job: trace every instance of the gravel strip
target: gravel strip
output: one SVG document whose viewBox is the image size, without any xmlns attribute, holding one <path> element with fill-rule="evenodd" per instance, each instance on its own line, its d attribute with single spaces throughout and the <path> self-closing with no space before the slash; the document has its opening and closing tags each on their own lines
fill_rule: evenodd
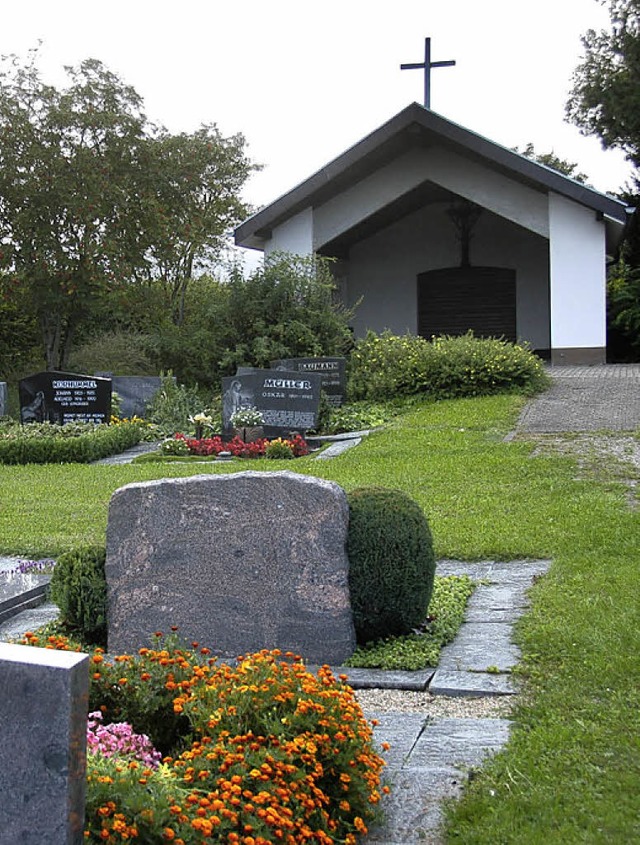
<svg viewBox="0 0 640 845">
<path fill-rule="evenodd" d="M 493 718 L 508 717 L 511 713 L 514 703 L 515 696 L 461 697 L 434 696 L 427 692 L 416 692 L 397 690 L 369 689 L 355 691 L 356 697 L 364 712 L 389 712 L 408 713 L 415 712 L 437 717 L 458 718 Z"/>
</svg>

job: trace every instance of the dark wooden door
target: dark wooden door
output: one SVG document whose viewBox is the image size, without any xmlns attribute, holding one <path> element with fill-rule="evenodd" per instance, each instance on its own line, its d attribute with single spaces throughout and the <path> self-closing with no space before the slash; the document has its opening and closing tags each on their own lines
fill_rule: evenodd
<svg viewBox="0 0 640 845">
<path fill-rule="evenodd" d="M 418 276 L 418 333 L 425 338 L 440 335 L 461 335 L 470 330 L 478 337 L 500 337 L 512 341 L 516 341 L 516 274 L 514 269 L 485 267 L 458 267 L 428 271 Z"/>
</svg>

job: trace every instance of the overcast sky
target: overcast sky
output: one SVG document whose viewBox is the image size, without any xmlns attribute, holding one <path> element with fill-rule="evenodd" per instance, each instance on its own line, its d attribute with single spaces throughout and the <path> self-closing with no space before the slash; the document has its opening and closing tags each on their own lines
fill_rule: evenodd
<svg viewBox="0 0 640 845">
<path fill-rule="evenodd" d="M 551 151 L 579 165 L 597 189 L 613 192 L 623 187 L 631 172 L 620 152 L 603 152 L 597 139 L 586 139 L 563 119 L 571 75 L 583 53 L 579 37 L 589 28 L 607 28 L 609 16 L 598 0 L 271 0 L 101 0 L 7 0 L 1 5 L 0 52 L 23 55 L 41 39 L 43 43 L 41 67 L 48 82 L 64 83 L 63 66 L 90 57 L 100 59 L 144 98 L 147 115 L 173 132 L 192 131 L 202 123 L 216 122 L 223 134 L 244 133 L 251 158 L 265 166 L 249 183 L 244 197 L 256 207 L 274 200 L 413 101 L 423 102 L 423 72 L 398 69 L 401 63 L 422 61 L 426 35 L 432 38 L 432 61 L 456 59 L 457 66 L 432 70 L 432 108 L 448 118 L 505 146 L 522 146 L 531 141 L 539 152 Z"/>
</svg>

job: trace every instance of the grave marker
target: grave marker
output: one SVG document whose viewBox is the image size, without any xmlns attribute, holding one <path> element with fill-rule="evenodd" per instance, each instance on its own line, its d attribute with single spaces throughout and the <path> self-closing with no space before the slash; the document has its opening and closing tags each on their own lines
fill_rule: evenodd
<svg viewBox="0 0 640 845">
<path fill-rule="evenodd" d="M 234 412 L 243 408 L 255 408 L 262 412 L 264 421 L 264 432 L 266 437 L 275 437 L 292 432 L 304 432 L 317 426 L 320 399 L 321 377 L 315 373 L 303 374 L 296 371 L 288 371 L 271 369 L 239 368 L 239 372 L 234 376 L 222 379 L 223 406 L 223 429 L 227 434 L 232 430 L 231 419 Z"/>
<path fill-rule="evenodd" d="M 8 388 L 6 382 L 0 382 L 0 417 L 4 416 L 8 414 Z"/>
<path fill-rule="evenodd" d="M 108 650 L 131 653 L 147 644 L 154 630 L 169 631 L 174 624 L 187 642 L 195 640 L 229 659 L 248 651 L 277 648 L 297 652 L 310 662 L 340 664 L 354 652 L 355 644 L 348 580 L 347 538 L 348 508 L 345 492 L 334 483 L 289 472 L 244 472 L 226 475 L 207 475 L 129 484 L 115 492 L 110 503 L 107 533 Z"/>
<path fill-rule="evenodd" d="M 2 752 L 0 771 L 0 842 L 24 845 L 80 845 L 83 841 L 86 764 L 86 734 L 89 675 L 88 655 L 13 644 L 0 643 L 0 748 Z"/>
<path fill-rule="evenodd" d="M 20 416 L 22 423 L 37 422 L 47 422 L 61 424 L 72 422 L 109 423 L 111 414 L 111 379 L 56 371 L 44 371 L 22 379 L 19 383 Z"/>
<path fill-rule="evenodd" d="M 271 362 L 275 369 L 293 370 L 304 374 L 313 373 L 320 375 L 321 379 L 321 386 L 332 406 L 339 407 L 344 403 L 346 391 L 346 359 L 342 357 L 302 357 L 298 358 L 282 359 Z"/>
</svg>

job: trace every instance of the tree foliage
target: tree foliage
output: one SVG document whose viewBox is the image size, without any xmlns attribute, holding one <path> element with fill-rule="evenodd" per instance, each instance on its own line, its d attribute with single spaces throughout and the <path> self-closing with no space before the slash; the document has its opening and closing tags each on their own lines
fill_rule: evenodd
<svg viewBox="0 0 640 845">
<path fill-rule="evenodd" d="M 67 67 L 68 86 L 60 90 L 43 82 L 37 67 L 37 50 L 24 65 L 15 57 L 5 58 L 0 66 L 0 268 L 17 281 L 19 298 L 30 302 L 41 331 L 46 367 L 64 369 L 72 346 L 80 332 L 114 314 L 118 290 L 160 276 L 179 299 L 196 260 L 210 260 L 223 242 L 226 231 L 246 213 L 236 195 L 252 168 L 244 154 L 242 136 L 224 139 L 214 126 L 203 127 L 192 135 L 173 136 L 147 121 L 140 96 L 96 59 L 85 60 L 77 67 Z"/>
<path fill-rule="evenodd" d="M 583 60 L 574 72 L 570 94 L 566 107 L 567 118 L 585 134 L 599 136 L 604 148 L 620 148 L 637 167 L 640 163 L 640 0 L 608 0 L 611 27 L 609 31 L 588 30 L 582 39 L 584 50 Z"/>
<path fill-rule="evenodd" d="M 514 147 L 514 151 L 528 158 L 553 169 L 581 183 L 586 184 L 588 180 L 588 176 L 578 170 L 578 163 L 572 162 L 557 156 L 553 150 L 545 153 L 537 153 L 533 145 L 530 141 L 522 150 Z"/>
</svg>

